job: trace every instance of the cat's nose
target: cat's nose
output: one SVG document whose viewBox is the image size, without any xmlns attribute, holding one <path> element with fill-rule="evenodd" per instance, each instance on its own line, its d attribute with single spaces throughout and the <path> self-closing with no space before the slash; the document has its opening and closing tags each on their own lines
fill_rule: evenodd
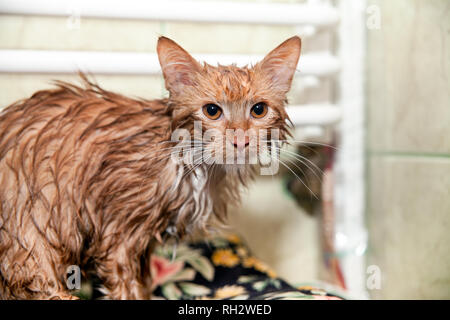
<svg viewBox="0 0 450 320">
<path fill-rule="evenodd" d="M 249 144 L 249 138 L 250 137 L 246 136 L 240 139 L 239 140 L 237 136 L 234 136 L 233 143 L 234 147 L 237 148 L 244 148 L 248 146 Z"/>
</svg>

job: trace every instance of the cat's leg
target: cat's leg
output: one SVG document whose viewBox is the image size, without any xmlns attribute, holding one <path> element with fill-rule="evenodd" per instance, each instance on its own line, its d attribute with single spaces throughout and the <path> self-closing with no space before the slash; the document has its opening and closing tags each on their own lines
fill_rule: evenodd
<svg viewBox="0 0 450 320">
<path fill-rule="evenodd" d="M 50 299 L 59 300 L 66 300 L 79 299 L 70 293 L 66 284 L 64 274 L 64 268 L 60 268 L 59 261 L 48 261 L 48 251 L 44 254 L 40 253 L 35 250 L 32 252 L 13 246 L 8 252 L 4 252 L 0 268 L 1 278 L 0 299 L 27 299 L 46 300 Z M 59 253 L 54 252 L 55 255 Z"/>
<path fill-rule="evenodd" d="M 97 274 L 102 281 L 104 287 L 103 291 L 107 298 L 117 300 L 146 300 L 151 298 L 150 252 L 152 251 L 150 246 L 141 252 L 136 250 L 136 245 L 123 241 L 109 247 L 108 251 L 108 255 L 104 258 L 96 262 L 97 268 L 96 267 Z"/>
<path fill-rule="evenodd" d="M 65 273 L 68 265 L 61 260 L 62 253 L 47 243 L 45 239 L 33 228 L 28 228 L 26 233 L 18 233 L 13 236 L 10 228 L 6 228 L 0 229 L 0 299 L 78 299 L 70 293 L 65 280 Z"/>
</svg>

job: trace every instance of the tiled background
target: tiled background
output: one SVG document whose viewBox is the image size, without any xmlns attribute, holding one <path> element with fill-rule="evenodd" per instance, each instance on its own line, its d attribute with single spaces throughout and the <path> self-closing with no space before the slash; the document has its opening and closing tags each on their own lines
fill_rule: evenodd
<svg viewBox="0 0 450 320">
<path fill-rule="evenodd" d="M 367 151 L 368 161 L 368 196 L 367 217 L 370 239 L 368 255 L 368 263 L 380 266 L 382 278 L 381 290 L 370 291 L 374 298 L 450 298 L 450 81 L 450 0 L 409 0 L 381 1 L 368 1 L 381 9 L 381 30 L 368 30 L 367 63 L 367 105 L 368 127 Z"/>
</svg>

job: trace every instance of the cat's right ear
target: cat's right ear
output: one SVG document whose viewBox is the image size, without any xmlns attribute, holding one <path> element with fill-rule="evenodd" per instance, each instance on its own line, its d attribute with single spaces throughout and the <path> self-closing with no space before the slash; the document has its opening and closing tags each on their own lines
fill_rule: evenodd
<svg viewBox="0 0 450 320">
<path fill-rule="evenodd" d="M 166 88 L 171 93 L 178 93 L 182 91 L 183 86 L 190 86 L 194 85 L 194 75 L 201 70 L 201 65 L 189 55 L 189 53 L 182 48 L 176 43 L 170 39 L 165 37 L 159 37 L 157 45 L 157 51 L 159 60 L 165 81 Z"/>
<path fill-rule="evenodd" d="M 273 85 L 285 92 L 289 91 L 294 74 L 299 60 L 301 49 L 301 39 L 297 36 L 295 36 L 285 41 L 269 53 L 259 64 L 264 73 L 270 76 Z"/>
</svg>

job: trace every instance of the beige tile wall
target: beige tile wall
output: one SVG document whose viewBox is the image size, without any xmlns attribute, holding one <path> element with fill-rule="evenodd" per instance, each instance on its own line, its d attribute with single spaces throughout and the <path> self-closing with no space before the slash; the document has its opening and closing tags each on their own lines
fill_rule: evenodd
<svg viewBox="0 0 450 320">
<path fill-rule="evenodd" d="M 370 213 L 368 217 L 368 223 L 370 230 L 370 237 L 369 264 L 374 264 L 379 266 L 382 272 L 382 283 L 381 290 L 372 290 L 373 298 L 404 299 L 431 298 L 450 298 L 450 163 L 449 159 L 433 157 L 421 157 L 373 156 L 370 161 L 371 189 Z"/>
<path fill-rule="evenodd" d="M 406 151 L 450 153 L 450 41 L 449 37 L 450 23 L 450 2 L 446 0 L 422 0 L 418 1 L 404 0 L 390 1 L 389 0 L 370 1 L 378 4 L 382 10 L 382 19 L 381 30 L 369 31 L 368 52 L 368 74 L 370 84 L 367 88 L 369 107 L 369 117 L 372 123 L 370 135 L 370 145 L 373 150 L 394 151 Z"/>
<path fill-rule="evenodd" d="M 381 10 L 381 30 L 368 31 L 368 56 L 367 109 L 369 129 L 368 136 L 368 209 L 367 216 L 370 238 L 370 248 L 367 262 L 380 266 L 382 274 L 382 289 L 370 291 L 374 298 L 450 298 L 450 82 L 450 2 L 446 0 L 378 0 L 368 2 L 378 5 Z"/>
</svg>

